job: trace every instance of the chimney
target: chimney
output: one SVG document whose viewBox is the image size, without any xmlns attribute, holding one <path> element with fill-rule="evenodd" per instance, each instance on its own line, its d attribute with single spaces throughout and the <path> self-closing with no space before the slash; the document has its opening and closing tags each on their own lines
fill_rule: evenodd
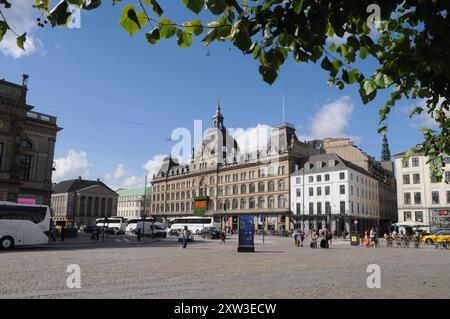
<svg viewBox="0 0 450 319">
<path fill-rule="evenodd" d="M 79 175 L 78 180 L 80 180 L 81 182 L 82 178 L 81 175 L 80 177 Z"/>
<path fill-rule="evenodd" d="M 97 182 L 101 182 L 100 178 L 97 178 Z"/>
</svg>

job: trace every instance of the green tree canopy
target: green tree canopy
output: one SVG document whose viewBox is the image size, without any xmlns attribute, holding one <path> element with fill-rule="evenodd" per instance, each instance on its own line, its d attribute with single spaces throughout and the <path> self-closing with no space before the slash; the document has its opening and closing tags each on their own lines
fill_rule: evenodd
<svg viewBox="0 0 450 319">
<path fill-rule="evenodd" d="M 387 0 L 383 1 L 365 0 L 180 0 L 188 10 L 198 15 L 197 19 L 190 21 L 175 21 L 164 15 L 164 0 L 109 0 L 112 5 L 122 6 L 119 22 L 123 29 L 132 36 L 141 31 L 150 45 L 155 45 L 162 39 L 176 38 L 177 43 L 182 49 L 191 46 L 193 37 L 200 37 L 203 44 L 207 46 L 216 41 L 228 41 L 244 53 L 259 61 L 259 71 L 263 80 L 269 84 L 274 83 L 282 65 L 288 58 L 300 63 L 316 63 L 329 74 L 328 84 L 342 89 L 347 85 L 358 85 L 361 99 L 365 105 L 375 98 L 379 90 L 389 90 L 390 98 L 379 108 L 379 133 L 385 134 L 387 130 L 385 123 L 392 109 L 400 99 L 407 98 L 420 99 L 424 103 L 414 108 L 410 117 L 426 112 L 437 122 L 438 130 L 423 128 L 424 142 L 411 150 L 411 152 L 422 152 L 429 156 L 433 174 L 441 180 L 445 154 L 450 154 L 449 119 L 450 40 L 449 1 L 433 0 Z M 35 0 L 35 9 L 41 10 L 53 27 L 66 25 L 69 18 L 68 5 L 73 5 L 85 10 L 94 10 L 102 4 L 102 0 L 63 0 L 51 7 L 51 0 Z M 354 65 L 366 60 L 370 55 L 378 62 L 376 70 L 371 74 L 364 74 Z M 13 32 L 2 13 L 0 24 L 0 42 L 6 32 Z M 16 34 L 18 47 L 25 49 L 26 34 L 20 35 Z M 0 0 L 0 10 L 7 9 L 12 5 L 6 0 Z M 336 36 L 341 41 L 331 41 Z"/>
</svg>

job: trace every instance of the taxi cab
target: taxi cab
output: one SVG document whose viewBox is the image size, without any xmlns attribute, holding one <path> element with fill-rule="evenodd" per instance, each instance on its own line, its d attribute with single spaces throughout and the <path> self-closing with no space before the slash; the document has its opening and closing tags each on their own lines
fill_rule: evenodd
<svg viewBox="0 0 450 319">
<path fill-rule="evenodd" d="M 438 243 L 443 243 L 447 242 L 450 243 L 450 230 L 441 230 L 432 235 L 427 235 L 422 237 L 422 241 L 425 243 L 429 244 Z"/>
</svg>

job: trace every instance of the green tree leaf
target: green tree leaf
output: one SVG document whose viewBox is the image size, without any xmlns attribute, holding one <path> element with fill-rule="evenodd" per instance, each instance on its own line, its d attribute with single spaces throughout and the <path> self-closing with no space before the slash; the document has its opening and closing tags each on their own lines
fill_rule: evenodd
<svg viewBox="0 0 450 319">
<path fill-rule="evenodd" d="M 160 32 L 158 28 L 158 26 L 151 31 L 147 33 L 146 34 L 147 41 L 151 44 L 155 44 L 159 42 L 160 38 Z"/>
<path fill-rule="evenodd" d="M 226 1 L 224 0 L 207 0 L 207 7 L 209 11 L 215 15 L 219 15 L 222 14 L 227 7 Z"/>
<path fill-rule="evenodd" d="M 17 37 L 16 41 L 17 45 L 20 49 L 25 50 L 24 47 L 24 45 L 26 41 L 26 34 L 28 33 L 25 33 L 21 35 L 22 36 Z"/>
<path fill-rule="evenodd" d="M 361 46 L 359 50 L 359 57 L 364 60 L 367 56 L 369 52 L 369 51 L 366 47 L 362 46 Z"/>
<path fill-rule="evenodd" d="M 0 21 L 0 40 L 1 42 L 3 38 L 9 28 L 7 23 L 4 21 Z"/>
<path fill-rule="evenodd" d="M 177 38 L 177 45 L 178 43 L 179 47 L 184 48 L 190 47 L 192 44 L 192 35 L 189 33 L 185 32 L 181 30 L 176 30 Z"/>
<path fill-rule="evenodd" d="M 363 88 L 365 92 L 365 95 L 369 96 L 370 95 L 377 89 L 377 87 L 376 83 L 372 80 L 365 80 L 364 83 Z"/>
<path fill-rule="evenodd" d="M 203 32 L 203 27 L 201 23 L 201 20 L 197 19 L 199 20 L 195 20 L 188 22 L 184 23 L 185 29 L 185 31 L 192 34 L 192 33 L 198 36 Z"/>
<path fill-rule="evenodd" d="M 252 42 L 249 33 L 246 28 L 240 25 L 237 30 L 233 38 L 233 41 L 234 45 L 244 52 L 244 53 L 248 51 L 252 44 Z"/>
<path fill-rule="evenodd" d="M 164 39 L 166 39 L 170 38 L 175 35 L 175 33 L 177 29 L 176 28 L 171 21 L 167 18 L 164 18 L 159 21 L 158 27 L 160 31 L 160 37 Z"/>
<path fill-rule="evenodd" d="M 50 5 L 50 1 L 52 0 L 35 0 L 35 5 L 34 3 L 33 8 L 37 8 L 42 11 L 48 13 L 49 13 Z"/>
<path fill-rule="evenodd" d="M 91 10 L 95 9 L 101 5 L 102 1 L 100 0 L 91 0 L 90 3 L 86 2 L 84 3 L 83 8 L 83 9 L 87 10 Z"/>
<path fill-rule="evenodd" d="M 134 5 L 128 5 L 123 8 L 122 13 L 122 17 L 119 22 L 125 31 L 132 36 L 137 32 L 148 22 L 148 19 L 144 12 L 136 13 Z"/>
<path fill-rule="evenodd" d="M 205 0 L 183 0 L 184 5 L 189 9 L 195 13 L 197 14 L 200 13 L 205 4 Z"/>
<path fill-rule="evenodd" d="M 303 6 L 303 0 L 293 0 L 293 8 L 296 14 L 300 14 L 301 10 L 302 12 Z"/>
<path fill-rule="evenodd" d="M 66 25 L 68 20 L 71 15 L 72 14 L 68 12 L 68 3 L 64 1 L 62 1 L 53 9 L 47 17 L 53 27 L 58 26 L 64 26 Z"/>
<path fill-rule="evenodd" d="M 152 7 L 152 10 L 159 16 L 161 16 L 163 13 L 164 12 L 162 8 L 156 0 L 144 0 L 145 3 Z"/>
<path fill-rule="evenodd" d="M 264 81 L 269 84 L 273 84 L 277 77 L 278 76 L 277 71 L 275 68 L 262 65 L 259 68 L 259 72 L 261 75 Z"/>
</svg>

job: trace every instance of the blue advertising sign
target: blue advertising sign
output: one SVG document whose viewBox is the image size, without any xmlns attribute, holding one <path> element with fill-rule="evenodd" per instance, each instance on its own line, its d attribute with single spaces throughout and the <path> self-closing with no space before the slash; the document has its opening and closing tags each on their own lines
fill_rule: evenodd
<svg viewBox="0 0 450 319">
<path fill-rule="evenodd" d="M 254 252 L 254 216 L 249 216 L 245 215 L 247 216 L 241 216 L 239 220 L 239 241 L 238 252 Z"/>
</svg>

